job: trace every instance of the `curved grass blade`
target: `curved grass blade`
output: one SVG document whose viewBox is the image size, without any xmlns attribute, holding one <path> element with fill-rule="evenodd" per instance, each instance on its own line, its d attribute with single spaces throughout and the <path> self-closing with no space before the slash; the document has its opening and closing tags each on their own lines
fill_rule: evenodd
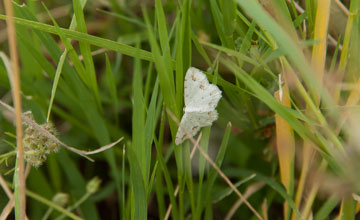
<svg viewBox="0 0 360 220">
<path fill-rule="evenodd" d="M 116 51 L 132 57 L 136 57 L 143 60 L 154 61 L 154 59 L 151 52 L 150 52 L 132 47 L 125 44 L 102 38 L 87 34 L 62 28 L 59 28 L 61 33 L 67 38 L 71 39 L 85 42 L 90 44 L 96 46 L 110 50 Z M 16 17 L 14 17 L 14 21 L 18 24 L 27 26 L 35 29 L 53 34 L 59 35 L 56 27 L 51 25 L 44 24 L 39 22 L 29 20 Z M 7 16 L 0 14 L 0 20 L 6 20 Z"/>
</svg>

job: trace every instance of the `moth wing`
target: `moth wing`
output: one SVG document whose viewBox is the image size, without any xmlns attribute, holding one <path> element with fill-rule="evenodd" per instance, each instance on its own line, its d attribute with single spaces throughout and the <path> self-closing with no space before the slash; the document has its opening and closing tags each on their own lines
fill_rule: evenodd
<svg viewBox="0 0 360 220">
<path fill-rule="evenodd" d="M 215 110 L 216 106 L 217 106 L 219 101 L 222 97 L 220 89 L 215 85 L 209 83 L 206 87 L 202 88 L 200 88 L 195 97 L 189 101 L 189 103 L 185 106 L 189 108 L 189 111 L 208 112 Z"/>
<path fill-rule="evenodd" d="M 216 110 L 212 110 L 214 111 L 204 112 L 185 112 L 185 113 L 182 118 L 180 125 L 177 132 L 175 141 L 176 145 L 180 145 L 184 140 L 188 139 L 187 133 L 188 133 L 192 136 L 195 136 L 202 126 L 203 127 L 212 125 L 213 121 L 217 120 L 218 116 L 218 114 Z"/>
<path fill-rule="evenodd" d="M 187 133 L 191 134 L 192 136 L 196 135 L 200 128 L 198 123 L 193 116 L 192 113 L 186 113 L 186 111 L 181 120 L 180 125 L 177 132 L 175 140 L 176 145 L 180 145 L 183 141 L 187 139 Z"/>
<path fill-rule="evenodd" d="M 191 67 L 187 70 L 184 82 L 184 96 L 185 106 L 188 106 L 197 95 L 199 91 L 200 85 L 205 84 L 203 85 L 208 85 L 209 83 L 207 79 L 205 74 L 200 71 L 199 69 L 192 67 Z"/>
<path fill-rule="evenodd" d="M 215 85 L 209 83 L 206 77 L 206 75 L 199 70 L 192 67 L 188 69 L 186 74 L 184 86 L 185 106 L 193 110 L 197 109 L 197 110 L 202 112 L 207 111 L 211 111 L 215 109 L 221 97 L 221 90 Z"/>
</svg>

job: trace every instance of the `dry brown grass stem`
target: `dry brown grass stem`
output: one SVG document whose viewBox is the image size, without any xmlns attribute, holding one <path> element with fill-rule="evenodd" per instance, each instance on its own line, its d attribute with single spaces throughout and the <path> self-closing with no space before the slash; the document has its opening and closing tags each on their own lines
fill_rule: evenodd
<svg viewBox="0 0 360 220">
<path fill-rule="evenodd" d="M 256 182 L 248 187 L 244 194 L 244 197 L 247 199 L 252 195 L 257 192 L 263 187 L 264 187 L 265 183 L 263 182 Z M 224 219 L 227 220 L 231 220 L 233 216 L 241 205 L 243 204 L 243 201 L 240 199 L 238 199 L 231 208 Z"/>
<path fill-rule="evenodd" d="M 257 218 L 263 220 L 263 218 L 261 216 L 255 209 L 246 199 L 234 185 L 230 180 L 221 170 L 216 164 L 210 157 L 203 149 L 196 145 L 196 142 L 192 135 L 188 132 L 186 132 L 187 137 L 189 138 L 192 143 L 193 143 L 197 150 L 199 150 L 201 154 L 207 161 L 217 172 L 222 178 L 230 187 L 239 197 L 248 207 L 254 214 Z M 172 112 L 168 109 L 166 109 L 167 113 L 178 126 L 181 126 L 178 120 Z"/>
<path fill-rule="evenodd" d="M 14 207 L 15 202 L 14 197 L 12 192 L 8 186 L 6 182 L 0 173 L 0 186 L 2 187 L 9 199 L 8 203 L 7 204 L 3 209 L 0 215 L 0 220 L 6 220 L 10 214 Z M 25 215 L 25 219 L 28 220 L 28 219 Z"/>
<path fill-rule="evenodd" d="M 334 1 L 337 5 L 343 12 L 347 17 L 349 15 L 349 11 L 343 4 L 340 0 L 334 0 Z"/>
<path fill-rule="evenodd" d="M 6 205 L 3 209 L 0 216 L 0 220 L 6 220 L 10 214 L 13 209 L 14 205 L 14 196 L 9 197 L 10 199 Z"/>
<path fill-rule="evenodd" d="M 16 38 L 15 25 L 13 17 L 14 15 L 13 8 L 13 4 L 11 0 L 5 0 L 5 9 L 7 16 L 6 22 L 7 24 L 8 38 L 10 54 L 11 61 L 12 75 L 12 89 L 13 101 L 15 109 L 16 129 L 17 148 L 17 152 L 18 170 L 17 169 L 18 177 L 18 181 L 19 201 L 19 219 L 24 220 L 26 215 L 26 198 L 25 191 L 26 187 L 24 170 L 25 168 L 24 156 L 23 143 L 23 133 L 22 120 L 21 113 L 22 115 L 20 78 L 19 68 L 19 64 Z"/>
<path fill-rule="evenodd" d="M 12 197 L 12 192 L 8 186 L 7 185 L 4 179 L 0 173 L 0 185 L 3 189 L 6 194 L 9 198 Z"/>
</svg>

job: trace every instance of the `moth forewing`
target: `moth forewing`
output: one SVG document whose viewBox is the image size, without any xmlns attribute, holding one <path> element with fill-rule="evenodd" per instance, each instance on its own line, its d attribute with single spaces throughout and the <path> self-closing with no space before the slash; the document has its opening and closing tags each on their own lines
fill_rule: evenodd
<svg viewBox="0 0 360 220">
<path fill-rule="evenodd" d="M 187 71 L 184 82 L 184 102 L 185 100 L 184 114 L 181 120 L 180 125 L 177 132 L 175 141 L 176 145 L 178 145 L 188 138 L 187 133 L 193 136 L 197 134 L 201 127 L 210 126 L 218 118 L 218 114 L 215 109 L 218 103 L 222 96 L 221 91 L 217 86 L 209 83 L 205 74 L 198 69 L 191 66 Z"/>
</svg>

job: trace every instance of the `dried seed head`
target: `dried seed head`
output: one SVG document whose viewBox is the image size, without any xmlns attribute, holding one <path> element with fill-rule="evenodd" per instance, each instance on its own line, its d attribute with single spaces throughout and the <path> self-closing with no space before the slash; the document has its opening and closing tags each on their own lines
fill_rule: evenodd
<svg viewBox="0 0 360 220">
<path fill-rule="evenodd" d="M 53 140 L 49 138 L 40 131 L 36 129 L 30 125 L 25 123 L 25 135 L 23 139 L 25 158 L 26 161 L 35 167 L 39 167 L 43 162 L 45 162 L 48 154 L 58 151 L 59 145 Z M 55 128 L 52 123 L 45 123 L 47 124 L 40 125 L 51 134 L 56 135 L 57 133 Z"/>
</svg>

